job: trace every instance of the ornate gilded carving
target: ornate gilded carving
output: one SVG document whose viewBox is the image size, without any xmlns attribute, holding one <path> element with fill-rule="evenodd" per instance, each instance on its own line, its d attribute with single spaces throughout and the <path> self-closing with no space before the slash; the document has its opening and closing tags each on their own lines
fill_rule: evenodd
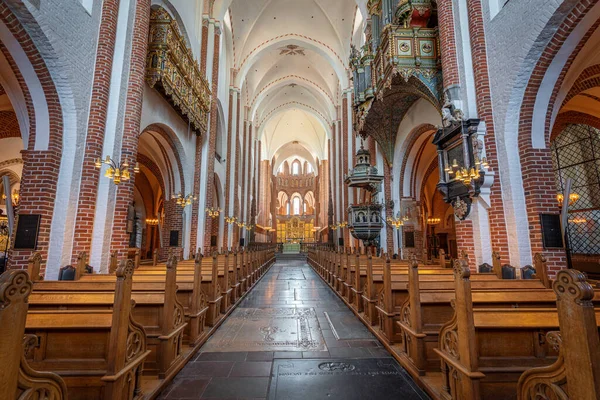
<svg viewBox="0 0 600 400">
<path fill-rule="evenodd" d="M 149 85 L 159 91 L 174 107 L 183 118 L 189 121 L 191 128 L 199 134 L 205 131 L 207 126 L 208 114 L 210 110 L 211 94 L 207 81 L 202 75 L 198 62 L 195 61 L 192 53 L 179 30 L 177 23 L 163 8 L 152 9 L 150 23 L 150 35 L 148 47 L 146 73 L 146 80 Z"/>
</svg>

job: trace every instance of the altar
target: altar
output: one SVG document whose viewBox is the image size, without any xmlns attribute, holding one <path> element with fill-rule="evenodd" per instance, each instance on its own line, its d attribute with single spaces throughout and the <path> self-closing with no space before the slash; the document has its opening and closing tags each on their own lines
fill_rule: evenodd
<svg viewBox="0 0 600 400">
<path fill-rule="evenodd" d="M 300 247 L 301 249 L 300 243 L 284 243 L 283 246 L 283 253 L 286 254 L 299 254 L 300 252 Z"/>
</svg>

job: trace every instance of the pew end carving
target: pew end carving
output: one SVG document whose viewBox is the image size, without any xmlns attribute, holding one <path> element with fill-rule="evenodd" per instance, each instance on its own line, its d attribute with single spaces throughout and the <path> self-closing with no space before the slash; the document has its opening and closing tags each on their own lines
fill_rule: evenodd
<svg viewBox="0 0 600 400">
<path fill-rule="evenodd" d="M 592 286 L 587 282 L 583 273 L 575 270 L 561 270 L 552 286 L 557 296 L 557 306 L 560 332 L 552 332 L 547 335 L 547 339 L 559 353 L 558 359 L 550 366 L 530 369 L 522 374 L 518 383 L 517 392 L 519 400 L 552 399 L 594 400 L 600 398 L 600 341 L 595 313 L 592 301 L 594 294 Z"/>
<path fill-rule="evenodd" d="M 38 251 L 29 258 L 27 271 L 32 281 L 44 280 L 41 274 L 41 268 L 43 261 L 41 254 Z"/>
<path fill-rule="evenodd" d="M 59 400 L 67 398 L 67 389 L 64 381 L 54 373 L 37 371 L 31 368 L 25 356 L 31 346 L 37 345 L 39 339 L 33 335 L 24 335 L 28 306 L 28 299 L 32 289 L 32 284 L 27 273 L 21 270 L 10 270 L 0 275 L 0 338 L 0 365 L 0 394 L 7 399 L 48 399 Z"/>
</svg>

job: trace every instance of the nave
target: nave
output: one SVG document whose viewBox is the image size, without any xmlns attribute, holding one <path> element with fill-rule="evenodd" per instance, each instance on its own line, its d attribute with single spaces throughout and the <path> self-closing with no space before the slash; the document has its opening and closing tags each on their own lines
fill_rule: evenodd
<svg viewBox="0 0 600 400">
<path fill-rule="evenodd" d="M 230 399 L 258 398 L 299 400 L 304 399 L 394 399 L 419 400 L 428 398 L 413 382 L 408 374 L 321 278 L 307 265 L 305 256 L 280 256 L 276 262 L 202 348 L 196 357 L 186 365 L 159 397 L 164 400 L 225 398 Z"/>
</svg>

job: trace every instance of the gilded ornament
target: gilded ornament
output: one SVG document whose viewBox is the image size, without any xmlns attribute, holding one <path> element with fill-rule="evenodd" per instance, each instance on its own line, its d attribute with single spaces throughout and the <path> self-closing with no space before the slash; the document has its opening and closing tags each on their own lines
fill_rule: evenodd
<svg viewBox="0 0 600 400">
<path fill-rule="evenodd" d="M 469 211 L 469 207 L 467 203 L 462 199 L 459 197 L 457 197 L 453 204 L 454 212 L 455 216 L 460 220 L 464 220 L 468 215 Z"/>
</svg>

